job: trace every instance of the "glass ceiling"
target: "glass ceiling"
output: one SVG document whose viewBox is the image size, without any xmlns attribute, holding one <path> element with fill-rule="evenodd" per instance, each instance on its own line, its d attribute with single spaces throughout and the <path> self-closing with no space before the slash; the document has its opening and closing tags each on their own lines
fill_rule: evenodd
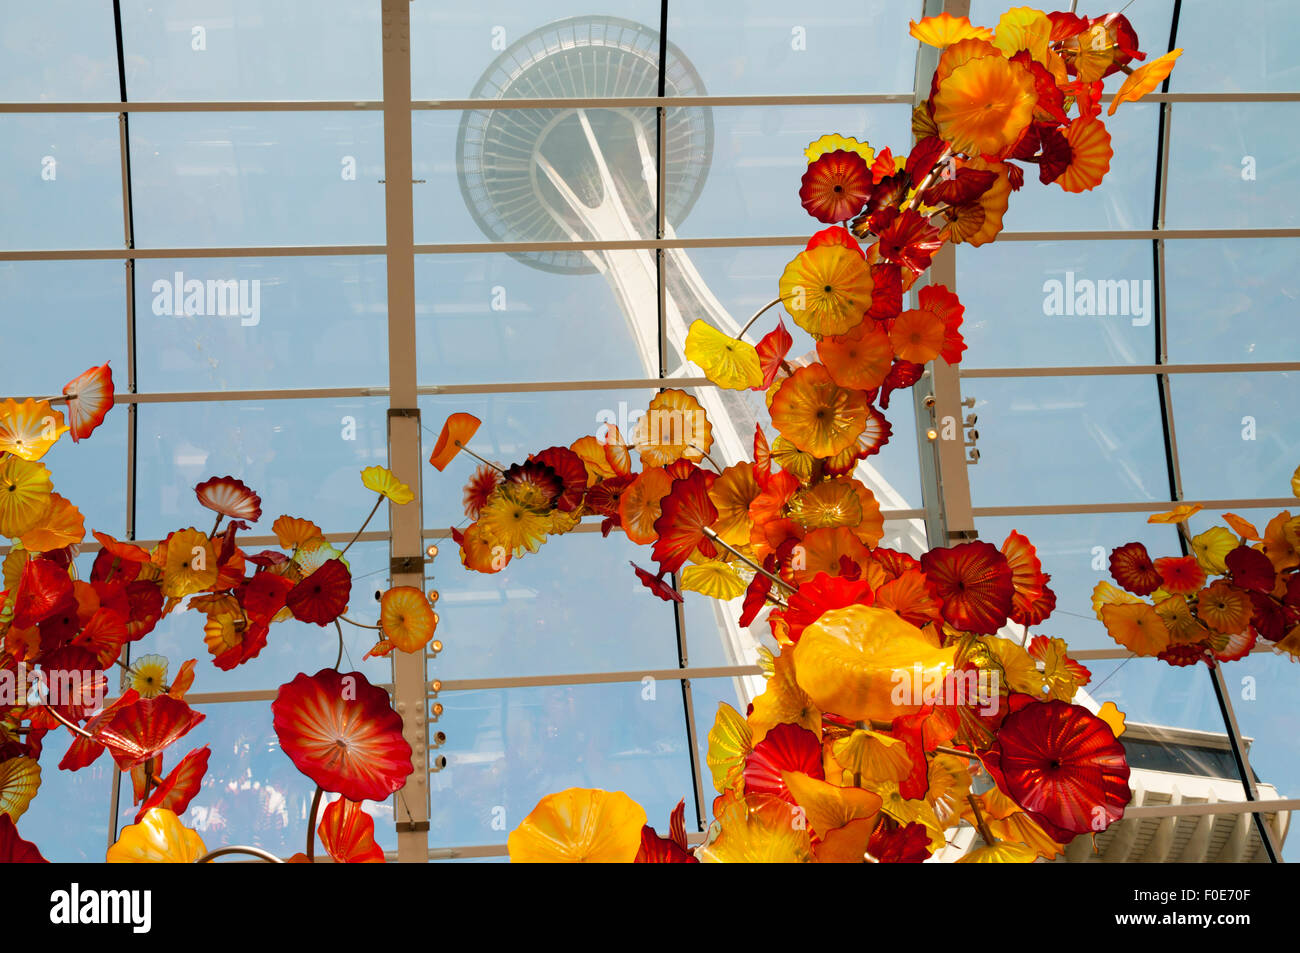
<svg viewBox="0 0 1300 953">
<path fill-rule="evenodd" d="M 207 0 L 203 3 L 7 2 L 0 79 L 0 336 L 7 395 L 43 394 L 89 365 L 112 361 L 121 403 L 91 442 L 57 444 L 47 463 L 96 529 L 148 541 L 194 519 L 193 484 L 229 472 L 260 491 L 267 515 L 302 512 L 345 540 L 365 515 L 356 470 L 388 460 L 389 300 L 380 0 Z M 756 408 L 720 394 L 685 363 L 671 317 L 658 327 L 658 298 L 741 322 L 772 298 L 777 276 L 810 229 L 795 197 L 807 143 L 828 131 L 906 148 L 918 49 L 906 25 L 941 5 L 879 0 L 821 12 L 774 0 L 723 2 L 500 0 L 480 5 L 410 2 L 416 371 L 425 440 L 456 409 L 482 418 L 476 450 L 506 461 L 642 409 L 662 378 L 680 378 L 736 439 L 720 441 L 724 466 L 742 454 Z M 1205 670 L 1128 657 L 1094 619 L 1089 600 L 1109 548 L 1136 539 L 1164 554 L 1178 551 L 1177 532 L 1145 521 L 1177 499 L 1209 503 L 1190 528 L 1200 533 L 1227 510 L 1255 520 L 1279 509 L 1296 463 L 1300 212 L 1294 189 L 1300 144 L 1300 20 L 1288 0 L 1215 4 L 1136 0 L 1125 10 L 1150 54 L 1185 47 L 1169 89 L 1108 119 L 1118 161 L 1098 192 L 1072 196 L 1027 180 L 995 245 L 956 252 L 956 288 L 967 308 L 960 390 L 978 416 L 978 463 L 967 467 L 976 530 L 995 542 L 1016 528 L 1037 544 L 1060 604 L 1044 630 L 1081 650 L 1094 702 L 1114 701 L 1133 723 L 1205 732 L 1233 801 L 1245 799 L 1216 685 Z M 462 571 L 451 546 L 432 564 L 446 650 L 427 665 L 441 681 L 446 767 L 428 776 L 430 858 L 502 857 L 506 835 L 545 793 L 574 785 L 626 790 L 659 824 L 682 796 L 694 831 L 710 795 L 702 748 L 719 700 L 743 707 L 755 688 L 760 633 L 735 629 L 736 610 L 688 593 L 682 611 L 648 597 L 626 566 L 635 546 L 579 531 L 489 577 Z M 285 854 L 295 852 L 313 789 L 277 749 L 267 702 L 294 672 L 330 664 L 336 646 L 315 627 L 288 623 L 256 661 L 220 675 L 201 658 L 193 701 L 210 714 L 193 739 L 214 749 L 207 782 L 188 819 L 200 831 Z M 1263 799 L 1300 798 L 1300 731 L 1294 723 L 1294 672 L 1281 657 L 1262 651 L 1224 671 L 1226 692 Z M 20 828 L 51 860 L 100 859 L 117 826 L 134 817 L 129 790 L 102 761 L 78 773 L 50 770 Z M 923 551 L 940 490 L 900 397 L 891 441 L 864 475 L 886 510 L 886 546 Z M 621 229 L 593 224 L 525 159 L 510 163 L 511 136 L 537 142 L 570 182 L 591 172 L 574 108 L 596 129 L 629 218 Z M 1126 281 L 1134 291 L 1125 315 L 1049 315 L 1044 287 L 1051 281 Z M 435 542 L 466 521 L 459 496 L 472 460 L 423 474 L 423 538 Z M 177 315 L 169 288 L 187 279 L 249 282 L 240 315 Z M 378 520 L 354 552 L 354 606 L 388 585 L 388 531 Z M 193 621 L 171 616 L 133 651 L 202 657 Z M 389 661 L 364 661 L 364 630 L 346 654 L 376 682 L 394 681 Z M 385 850 L 398 846 L 393 804 L 368 804 Z M 664 141 L 654 136 L 663 22 Z M 993 25 L 1004 4 L 971 0 L 971 20 Z M 647 183 L 664 174 L 663 223 Z M 1079 14 L 1106 13 L 1106 4 L 1078 2 Z M 572 102 L 510 105 L 518 97 Z"/>
</svg>

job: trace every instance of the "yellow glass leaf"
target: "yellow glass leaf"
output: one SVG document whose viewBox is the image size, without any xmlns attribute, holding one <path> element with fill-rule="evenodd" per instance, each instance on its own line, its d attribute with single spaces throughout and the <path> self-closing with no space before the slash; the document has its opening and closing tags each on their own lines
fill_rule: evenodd
<svg viewBox="0 0 1300 953">
<path fill-rule="evenodd" d="M 1043 694 L 1047 697 L 1067 702 L 1072 700 L 1080 686 L 1087 684 L 1088 677 L 1079 671 L 1079 667 L 1069 658 L 1067 642 L 1059 638 L 1049 638 L 1040 644 L 1040 648 L 1036 649 L 1034 656 L 1043 663 L 1042 677 L 1049 691 Z"/>
<path fill-rule="evenodd" d="M 685 357 L 699 366 L 713 383 L 725 389 L 744 390 L 761 386 L 764 379 L 759 357 L 754 346 L 742 340 L 727 336 L 701 319 L 697 319 L 691 325 L 685 341 Z"/>
<path fill-rule="evenodd" d="M 775 670 L 775 657 L 769 648 L 760 644 L 757 646 L 756 655 L 756 663 L 760 668 L 764 677 L 769 678 L 773 677 Z"/>
<path fill-rule="evenodd" d="M 864 780 L 864 786 L 880 795 L 882 800 L 881 810 L 900 824 L 918 823 L 925 827 L 930 836 L 930 848 L 932 852 L 942 849 L 946 842 L 943 825 L 939 820 L 931 804 L 924 800 L 912 800 L 903 798 L 897 782 L 875 781 L 868 782 Z"/>
<path fill-rule="evenodd" d="M 1184 522 L 1204 508 L 1199 504 L 1180 504 L 1172 510 L 1149 516 L 1147 522 L 1151 524 L 1176 524 Z"/>
<path fill-rule="evenodd" d="M 7 814 L 16 822 L 25 812 L 41 785 L 41 767 L 35 759 L 25 756 L 17 756 L 0 762 L 0 814 Z"/>
<path fill-rule="evenodd" d="M 1201 568 L 1210 574 L 1223 574 L 1227 572 L 1225 556 L 1239 545 L 1239 540 L 1233 532 L 1225 527 L 1215 526 L 1192 538 L 1191 547 Z"/>
<path fill-rule="evenodd" d="M 782 777 L 798 805 L 804 809 L 808 823 L 816 834 L 821 837 L 855 820 L 875 817 L 881 808 L 881 799 L 878 794 L 855 787 L 839 787 L 797 771 L 782 771 Z"/>
<path fill-rule="evenodd" d="M 993 32 L 985 27 L 974 26 L 966 16 L 957 17 L 945 12 L 934 16 L 926 17 L 919 22 L 909 21 L 909 34 L 924 44 L 939 48 L 943 48 L 967 38 L 975 38 L 983 40 L 993 40 Z"/>
<path fill-rule="evenodd" d="M 365 468 L 361 471 L 362 482 L 365 487 L 387 498 L 395 504 L 402 505 L 411 502 L 414 498 L 414 493 L 408 485 L 398 480 L 388 468 L 376 465 Z"/>
<path fill-rule="evenodd" d="M 71 429 L 65 425 L 62 412 L 51 407 L 48 401 L 28 398 L 21 402 L 10 399 L 0 402 L 0 452 L 6 452 L 27 461 L 40 460 L 61 435 Z"/>
<path fill-rule="evenodd" d="M 303 543 L 322 536 L 322 529 L 312 521 L 286 515 L 282 515 L 275 520 L 272 527 L 280 546 L 286 549 L 294 549 Z"/>
<path fill-rule="evenodd" d="M 877 822 L 875 818 L 863 818 L 851 822 L 846 825 L 827 834 L 815 848 L 815 855 L 817 863 L 851 863 L 860 864 L 864 862 L 867 847 Z"/>
<path fill-rule="evenodd" d="M 570 788 L 563 791 L 545 796 L 508 838 L 508 849 L 511 863 L 632 863 L 640 846 L 641 829 L 646 823 L 645 811 L 625 793 L 583 788 Z"/>
<path fill-rule="evenodd" d="M 20 581 L 24 567 L 31 557 L 22 545 L 19 543 L 11 547 L 2 564 L 3 589 L 9 592 L 11 596 L 16 594 L 16 589 Z"/>
<path fill-rule="evenodd" d="M 1073 54 L 1074 64 L 1078 72 L 1078 81 L 1085 83 L 1091 83 L 1102 79 L 1104 73 L 1114 61 L 1116 53 L 1116 38 L 1102 20 L 1076 36 L 1066 40 L 1065 48 Z"/>
<path fill-rule="evenodd" d="M 746 796 L 727 805 L 715 820 L 710 830 L 710 840 L 696 852 L 697 859 L 707 863 L 807 863 L 812 861 L 811 840 L 804 812 L 795 805 L 775 796 L 763 794 Z"/>
<path fill-rule="evenodd" d="M 937 754 L 930 759 L 927 776 L 929 786 L 924 799 L 930 803 L 939 822 L 947 829 L 961 822 L 963 808 L 969 805 L 967 799 L 972 781 L 971 762 L 960 756 Z"/>
<path fill-rule="evenodd" d="M 632 438 L 644 467 L 666 466 L 681 458 L 694 462 L 701 461 L 713 444 L 712 428 L 705 411 L 696 399 L 680 389 L 667 389 L 655 395 L 649 402 L 646 413 L 638 419 Z"/>
<path fill-rule="evenodd" d="M 53 487 L 48 469 L 42 463 L 24 460 L 14 455 L 6 455 L 0 462 L 0 536 L 19 537 L 38 524 L 49 504 Z"/>
<path fill-rule="evenodd" d="M 58 493 L 51 493 L 49 504 L 37 524 L 22 535 L 21 542 L 26 549 L 33 552 L 48 552 L 81 542 L 85 537 L 84 519 L 77 507 Z"/>
<path fill-rule="evenodd" d="M 1300 467 L 1296 468 L 1291 479 L 1291 490 L 1296 497 L 1300 497 Z"/>
<path fill-rule="evenodd" d="M 685 591 L 694 591 L 719 600 L 730 600 L 743 595 L 747 587 L 746 583 L 733 568 L 724 562 L 713 560 L 685 567 L 681 572 L 679 578 L 679 588 Z"/>
<path fill-rule="evenodd" d="M 875 151 L 868 143 L 859 141 L 852 137 L 846 137 L 836 134 L 826 134 L 809 144 L 804 153 L 810 164 L 822 155 L 830 152 L 839 151 L 855 152 L 863 157 L 869 167 L 874 161 Z"/>
<path fill-rule="evenodd" d="M 1116 738 L 1120 737 L 1125 729 L 1125 714 L 1119 710 L 1113 701 L 1106 701 L 1095 714 L 1110 727 Z"/>
<path fill-rule="evenodd" d="M 1160 618 L 1169 634 L 1171 643 L 1176 644 L 1198 643 L 1208 635 L 1208 630 L 1193 615 L 1184 595 L 1172 595 L 1159 601 L 1155 606 L 1156 613 Z"/>
<path fill-rule="evenodd" d="M 1138 101 L 1151 92 L 1169 76 L 1179 56 L 1183 53 L 1183 49 L 1178 48 L 1134 70 L 1125 80 L 1117 92 L 1108 109 L 1107 116 L 1113 115 L 1121 103 Z"/>
<path fill-rule="evenodd" d="M 1300 564 L 1300 538 L 1297 534 L 1295 523 L 1292 519 L 1290 511 L 1282 511 L 1270 520 L 1265 529 L 1261 550 L 1279 572 Z"/>
<path fill-rule="evenodd" d="M 753 749 L 752 732 L 746 718 L 725 702 L 720 703 L 713 728 L 709 731 L 706 763 L 711 771 L 714 787 L 720 794 L 733 789 L 739 790 L 743 784 L 743 772 L 746 758 Z"/>
<path fill-rule="evenodd" d="M 995 659 L 1002 671 L 1001 682 L 1013 691 L 1029 694 L 1037 699 L 1043 699 L 1047 697 L 1050 690 L 1043 672 L 1039 671 L 1036 662 L 1023 647 L 1010 640 L 992 636 L 985 636 L 980 639 L 988 648 L 991 656 Z"/>
<path fill-rule="evenodd" d="M 789 440 L 779 434 L 771 443 L 771 460 L 783 470 L 792 474 L 804 485 L 809 484 L 820 471 L 821 461 L 817 456 L 799 449 Z"/>
<path fill-rule="evenodd" d="M 1094 588 L 1092 596 L 1092 607 L 1099 621 L 1104 621 L 1102 611 L 1104 606 L 1141 603 L 1142 599 L 1120 588 L 1105 580 L 1100 580 Z"/>
<path fill-rule="evenodd" d="M 884 521 L 879 502 L 873 492 L 862 482 L 850 476 L 844 476 L 828 482 L 839 483 L 846 483 L 853 488 L 858 497 L 863 518 L 852 528 L 855 535 L 870 548 L 875 548 L 884 537 Z"/>
<path fill-rule="evenodd" d="M 934 118 L 944 139 L 960 152 L 997 155 L 1016 143 L 1032 120 L 1037 97 L 1033 76 L 1023 67 L 996 55 L 975 57 L 958 66 L 945 78 L 940 81 L 934 99 Z"/>
<path fill-rule="evenodd" d="M 162 594 L 170 598 L 182 598 L 210 587 L 217 581 L 219 567 L 216 553 L 205 533 L 191 527 L 173 533 L 165 543 L 165 559 L 163 563 Z"/>
<path fill-rule="evenodd" d="M 786 311 L 799 326 L 818 339 L 826 335 L 842 334 L 860 323 L 871 302 L 873 282 L 869 267 L 860 254 L 844 246 L 827 244 L 800 252 L 786 267 L 779 281 L 779 293 Z"/>
<path fill-rule="evenodd" d="M 759 496 L 761 491 L 754 474 L 753 463 L 743 462 L 725 468 L 709 490 L 709 496 L 719 515 L 712 527 L 724 543 L 734 546 L 748 546 L 752 522 L 748 512 L 750 503 Z"/>
<path fill-rule="evenodd" d="M 571 445 L 570 449 L 577 454 L 582 461 L 587 471 L 587 481 L 588 487 L 600 480 L 615 476 L 615 470 L 609 461 L 606 446 L 594 436 L 589 435 L 581 438 Z"/>
<path fill-rule="evenodd" d="M 862 779 L 901 781 L 912 772 L 912 760 L 904 741 L 890 735 L 870 730 L 856 729 L 851 733 L 833 742 L 829 747 L 829 756 L 841 772 L 845 783 L 853 785 L 860 784 Z M 828 768 L 826 776 L 831 777 L 832 773 Z"/>
<path fill-rule="evenodd" d="M 751 744 L 758 745 L 770 730 L 779 724 L 785 723 L 798 725 L 814 732 L 820 740 L 822 729 L 821 713 L 809 696 L 797 683 L 792 652 L 787 649 L 774 658 L 774 670 L 763 691 L 753 701 L 753 709 L 748 719 L 751 732 Z"/>
<path fill-rule="evenodd" d="M 1048 45 L 1051 33 L 1051 22 L 1043 11 L 1027 7 L 1015 7 L 1003 13 L 997 25 L 992 43 L 1009 58 L 1020 50 L 1028 50 L 1032 58 L 1039 63 L 1046 63 Z"/>
<path fill-rule="evenodd" d="M 888 609 L 856 605 L 827 612 L 805 629 L 795 649 L 794 659 L 798 683 L 820 709 L 856 720 L 891 721 L 897 717 L 919 711 L 922 700 L 909 697 L 917 665 L 924 684 L 938 684 L 952 669 L 956 647 L 936 648 L 921 632 Z"/>
<path fill-rule="evenodd" d="M 138 823 L 124 827 L 117 841 L 108 849 L 106 859 L 108 863 L 194 863 L 208 852 L 199 834 L 183 825 L 175 813 L 163 808 L 151 808 Z"/>
<path fill-rule="evenodd" d="M 855 527 L 862 521 L 863 511 L 859 497 L 853 486 L 845 481 L 834 480 L 823 482 L 798 492 L 789 503 L 788 516 L 806 529 L 829 528 L 840 526 Z"/>
<path fill-rule="evenodd" d="M 1253 523 L 1233 513 L 1224 513 L 1223 519 L 1239 536 L 1246 540 L 1257 541 L 1261 539 L 1259 532 Z M 1295 488 L 1295 481 L 1293 477 L 1293 491 Z"/>
<path fill-rule="evenodd" d="M 1132 604 L 1103 606 L 1102 612 L 1103 621 L 1108 632 L 1114 640 L 1139 656 L 1155 656 L 1168 647 L 1171 641 L 1171 634 L 1154 608 L 1143 602 Z"/>
<path fill-rule="evenodd" d="M 995 845 L 978 848 L 958 859 L 956 863 L 1031 863 L 1037 860 L 1039 854 L 1032 848 L 1023 844 L 1001 841 Z"/>
</svg>

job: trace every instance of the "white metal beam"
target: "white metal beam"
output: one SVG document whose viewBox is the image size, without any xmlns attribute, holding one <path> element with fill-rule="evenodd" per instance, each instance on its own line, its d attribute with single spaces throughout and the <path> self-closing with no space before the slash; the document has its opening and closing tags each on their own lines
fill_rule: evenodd
<svg viewBox="0 0 1300 953">
<path fill-rule="evenodd" d="M 410 31 L 409 0 L 382 0 L 383 68 L 387 269 L 389 394 L 388 435 L 389 466 L 399 480 L 413 488 L 415 498 L 403 506 L 390 505 L 390 584 L 424 589 L 421 468 L 421 431 L 417 401 L 417 360 L 415 316 L 412 143 L 410 97 Z M 393 652 L 393 703 L 403 719 L 403 733 L 412 748 L 415 771 L 393 800 L 398 832 L 398 859 L 403 862 L 427 862 L 429 813 L 428 728 L 426 717 L 426 659 L 423 650 L 417 653 Z"/>
<path fill-rule="evenodd" d="M 380 111 L 386 107 L 382 100 L 234 100 L 230 101 L 132 101 L 126 111 L 138 113 Z M 909 105 L 914 101 L 912 92 L 877 94 L 735 95 L 670 96 L 671 107 L 744 107 L 866 105 Z M 411 102 L 412 110 L 441 111 L 577 108 L 625 108 L 654 107 L 660 104 L 658 97 L 562 97 L 552 98 L 470 99 L 419 100 Z M 1300 92 L 1290 91 L 1253 92 L 1200 92 L 1152 93 L 1143 98 L 1145 102 L 1232 104 L 1300 102 Z M 0 114 L 109 113 L 122 112 L 122 103 L 91 101 L 63 102 L 0 102 Z M 1104 93 L 1101 102 L 1111 102 L 1115 93 Z"/>
<path fill-rule="evenodd" d="M 601 240 L 430 243 L 413 245 L 415 254 L 458 254 L 636 250 L 805 246 L 808 235 L 767 235 L 763 236 L 725 236 L 690 238 L 675 236 L 660 238 Z M 241 246 L 127 249 L 109 248 L 0 250 L 0 261 L 160 259 L 251 258 L 383 255 L 383 245 L 288 245 L 284 246 Z M 1150 241 L 1158 238 L 1164 240 L 1236 240 L 1300 238 L 1299 227 L 1249 227 L 1237 228 L 1111 229 L 1091 230 L 1027 231 L 1005 230 L 997 238 L 1002 242 Z"/>
</svg>

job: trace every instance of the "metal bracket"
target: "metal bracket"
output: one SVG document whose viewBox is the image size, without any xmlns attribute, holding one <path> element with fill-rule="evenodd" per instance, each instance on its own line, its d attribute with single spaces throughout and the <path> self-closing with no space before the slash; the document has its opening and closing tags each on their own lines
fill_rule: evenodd
<svg viewBox="0 0 1300 953">
<path fill-rule="evenodd" d="M 420 412 L 418 408 L 389 408 L 387 412 L 387 416 L 390 420 L 395 417 L 402 417 L 420 419 Z"/>
<path fill-rule="evenodd" d="M 413 574 L 423 574 L 425 559 L 419 556 L 390 557 L 390 575 Z"/>
<path fill-rule="evenodd" d="M 430 830 L 430 825 L 428 821 L 403 821 L 396 823 L 396 832 L 401 833 L 426 832 Z"/>
</svg>

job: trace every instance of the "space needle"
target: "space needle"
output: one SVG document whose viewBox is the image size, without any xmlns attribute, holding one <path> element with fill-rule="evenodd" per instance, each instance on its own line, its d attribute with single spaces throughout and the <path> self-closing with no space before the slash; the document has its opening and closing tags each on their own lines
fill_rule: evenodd
<svg viewBox="0 0 1300 953">
<path fill-rule="evenodd" d="M 481 110 L 466 111 L 457 138 L 459 181 L 466 206 L 485 235 L 496 242 L 639 242 L 656 235 L 658 191 L 656 154 L 658 117 L 654 106 Z M 490 64 L 469 95 L 474 99 L 647 98 L 659 95 L 659 32 L 629 20 L 606 16 L 579 16 L 554 21 L 518 39 Z M 700 76 L 679 48 L 669 42 L 664 58 L 665 239 L 672 239 L 702 191 L 712 159 L 714 134 L 711 110 L 704 106 L 672 106 L 672 98 L 706 95 Z M 647 377 L 659 375 L 660 347 L 657 256 L 654 249 L 587 249 L 511 252 L 513 258 L 545 272 L 603 275 L 617 301 Z M 742 326 L 715 297 L 683 249 L 664 250 L 665 328 L 668 344 L 682 354 L 689 325 L 699 317 L 730 336 L 738 335 Z M 745 394 L 702 386 L 697 393 L 712 425 L 714 440 L 726 461 L 749 460 L 757 413 Z M 737 624 L 740 600 L 734 606 L 713 602 L 726 656 L 736 665 L 752 662 L 757 641 Z M 887 509 L 909 506 L 873 467 L 860 463 L 858 475 Z M 908 540 L 925 549 L 924 529 L 909 522 Z M 763 685 L 757 675 L 738 688 L 750 699 Z"/>
</svg>

